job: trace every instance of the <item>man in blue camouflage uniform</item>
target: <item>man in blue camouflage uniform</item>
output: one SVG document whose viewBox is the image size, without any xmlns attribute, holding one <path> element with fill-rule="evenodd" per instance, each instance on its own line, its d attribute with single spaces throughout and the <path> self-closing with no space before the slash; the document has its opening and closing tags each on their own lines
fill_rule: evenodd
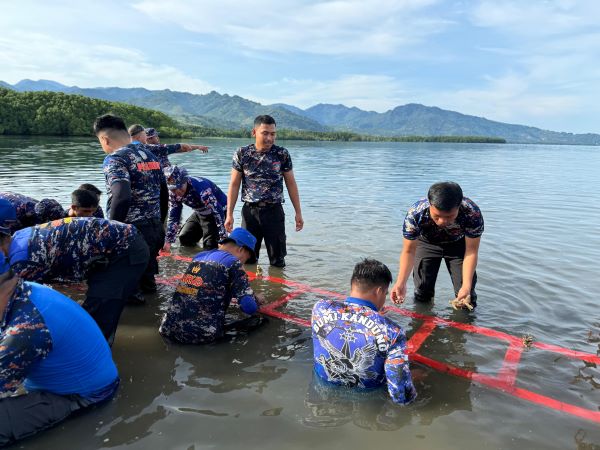
<svg viewBox="0 0 600 450">
<path fill-rule="evenodd" d="M 28 281 L 51 282 L 78 282 L 87 280 L 88 290 L 83 306 L 96 321 L 108 341 L 112 344 L 120 316 L 127 299 L 135 292 L 139 280 L 147 265 L 148 255 L 148 248 L 139 232 L 133 226 L 109 220 L 92 218 L 67 218 L 17 231 L 12 237 L 5 235 L 0 236 L 0 247 L 9 258 L 13 271 Z"/>
<path fill-rule="evenodd" d="M 241 310 L 250 316 L 258 311 L 259 303 L 250 286 L 248 278 L 242 266 L 253 255 L 256 239 L 245 229 L 237 228 L 222 242 L 218 250 L 211 250 L 199 253 L 193 259 L 177 286 L 176 291 L 168 304 L 159 329 L 161 335 L 173 341 L 186 344 L 203 344 L 213 342 L 223 336 L 225 332 L 231 329 L 250 329 L 262 324 L 261 318 L 257 316 L 227 324 L 225 322 L 225 314 L 232 298 L 236 298 Z"/>
<path fill-rule="evenodd" d="M 285 181 L 289 196 L 295 210 L 295 219 L 296 231 L 300 231 L 304 226 L 298 189 L 292 168 L 292 161 L 287 149 L 274 145 L 276 136 L 276 122 L 271 116 L 263 115 L 255 119 L 252 134 L 255 138 L 255 143 L 238 149 L 234 154 L 229 188 L 227 196 L 228 200 L 225 228 L 230 233 L 234 222 L 233 213 L 238 196 L 240 183 L 242 187 L 242 199 L 244 203 L 242 210 L 242 226 L 252 233 L 257 239 L 255 253 L 258 258 L 262 240 L 264 239 L 271 266 L 285 267 L 286 246 L 285 217 L 282 205 L 284 201 L 283 192 L 283 181 Z M 249 263 L 257 262 L 253 258 Z"/>
<path fill-rule="evenodd" d="M 12 233 L 23 228 L 59 219 L 65 217 L 66 213 L 60 204 L 56 200 L 50 199 L 43 199 L 39 201 L 27 196 L 21 194 L 10 192 L 0 192 L 0 198 L 10 202 L 14 208 L 16 213 L 16 220 L 10 224 L 10 229 Z"/>
<path fill-rule="evenodd" d="M 160 163 L 155 155 L 140 145 L 132 143 L 123 119 L 109 114 L 97 118 L 94 124 L 94 131 L 106 155 L 103 165 L 108 196 L 107 211 L 109 219 L 135 225 L 145 239 L 150 252 L 147 268 L 140 282 L 140 287 L 143 292 L 155 292 L 157 288 L 154 276 L 158 271 L 157 255 L 164 244 L 164 232 L 162 218 L 166 216 L 168 201 L 168 191 L 160 189 L 164 181 Z M 162 214 L 161 205 L 165 206 Z"/>
<path fill-rule="evenodd" d="M 112 360 L 110 349 L 97 326 L 89 315 L 74 301 L 48 287 L 24 281 L 13 275 L 4 254 L 0 251 L 0 447 L 10 444 L 59 423 L 75 411 L 106 401 L 112 397 L 118 389 L 119 381 L 117 370 Z M 0 225 L 0 232 L 8 234 L 10 230 Z"/>
<path fill-rule="evenodd" d="M 224 225 L 224 220 L 227 197 L 211 180 L 199 177 L 190 177 L 185 169 L 172 165 L 164 170 L 169 192 L 169 216 L 166 235 L 166 240 L 163 250 L 169 253 L 172 242 L 174 243 L 180 226 L 182 211 L 184 204 L 193 209 L 192 213 L 179 234 L 180 243 L 184 246 L 194 246 L 203 237 L 203 249 L 208 250 L 217 248 L 218 242 L 226 237 Z"/>
<path fill-rule="evenodd" d="M 476 268 L 481 237 L 484 230 L 484 221 L 479 207 L 471 200 L 464 196 L 460 186 L 453 182 L 440 182 L 431 186 L 428 193 L 428 198 L 420 200 L 409 209 L 403 225 L 403 243 L 397 280 L 392 289 L 391 298 L 396 303 L 402 303 L 406 295 L 406 282 L 412 270 L 415 285 L 414 296 L 416 301 L 431 301 L 434 296 L 437 276 L 442 259 L 444 259 L 451 277 L 456 297 L 455 305 L 462 308 L 467 307 L 471 308 L 476 306 L 477 298 L 475 287 L 477 281 Z"/>
<path fill-rule="evenodd" d="M 200 145 L 183 143 L 169 144 L 163 144 L 151 142 L 148 142 L 147 131 L 141 124 L 134 124 L 129 127 L 128 131 L 131 137 L 133 144 L 143 145 L 145 149 L 151 151 L 158 159 L 163 169 L 171 166 L 168 156 L 174 153 L 186 153 L 195 150 L 199 150 L 205 153 L 208 151 L 209 147 Z M 158 134 L 155 129 L 151 128 L 147 130 L 155 130 L 154 133 Z"/>
<path fill-rule="evenodd" d="M 345 301 L 329 300 L 320 300 L 313 307 L 311 322 L 314 353 L 314 370 L 321 378 L 331 383 L 343 386 L 363 388 L 375 388 L 386 384 L 390 397 L 395 403 L 404 404 L 412 402 L 416 397 L 416 390 L 412 382 L 407 353 L 405 333 L 400 326 L 379 313 L 385 302 L 392 276 L 387 266 L 376 260 L 366 259 L 355 266 L 351 281 L 351 292 Z"/>
</svg>

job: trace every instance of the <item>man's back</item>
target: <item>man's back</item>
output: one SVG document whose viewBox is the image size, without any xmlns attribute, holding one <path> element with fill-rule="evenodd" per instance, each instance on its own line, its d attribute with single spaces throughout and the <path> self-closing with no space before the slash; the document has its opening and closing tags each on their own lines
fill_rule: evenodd
<svg viewBox="0 0 600 450">
<path fill-rule="evenodd" d="M 364 388 L 378 387 L 387 382 L 390 395 L 393 401 L 400 403 L 408 403 L 415 398 L 416 392 L 411 380 L 406 351 L 406 337 L 400 326 L 379 314 L 372 303 L 357 298 L 349 297 L 346 301 L 322 300 L 315 304 L 312 314 L 312 330 L 314 353 L 314 367 L 317 374 L 322 378 L 334 384 Z"/>
<path fill-rule="evenodd" d="M 213 341 L 222 336 L 225 319 L 225 313 L 233 296 L 239 300 L 246 296 L 252 296 L 253 292 L 249 285 L 247 277 L 239 260 L 228 252 L 221 250 L 210 250 L 196 255 L 180 281 L 170 302 L 160 327 L 160 333 L 169 338 L 184 343 L 204 343 Z"/>
<path fill-rule="evenodd" d="M 11 263 L 16 273 L 21 273 L 23 278 L 30 280 L 43 280 L 48 281 L 58 278 L 69 281 L 79 281 L 85 279 L 90 266 L 96 261 L 103 260 L 120 254 L 127 249 L 137 234 L 137 230 L 131 225 L 127 225 L 119 222 L 93 218 L 67 218 L 21 230 L 14 234 L 9 255 Z"/>
<path fill-rule="evenodd" d="M 112 395 L 118 384 L 118 376 L 107 342 L 94 321 L 77 303 L 48 287 L 34 283 L 20 282 L 9 304 L 1 325 L 0 355 L 7 366 L 2 375 L 0 391 L 13 389 L 23 381 L 29 391 L 45 391 L 61 395 L 78 394 L 95 402 Z"/>
<path fill-rule="evenodd" d="M 141 145 L 130 144 L 110 154 L 104 160 L 103 168 L 106 180 L 108 195 L 107 203 L 109 211 L 113 194 L 111 190 L 112 183 L 125 181 L 130 183 L 131 195 L 128 212 L 124 222 L 131 223 L 142 220 L 160 219 L 160 190 L 163 177 L 160 163 L 156 156 Z"/>
</svg>

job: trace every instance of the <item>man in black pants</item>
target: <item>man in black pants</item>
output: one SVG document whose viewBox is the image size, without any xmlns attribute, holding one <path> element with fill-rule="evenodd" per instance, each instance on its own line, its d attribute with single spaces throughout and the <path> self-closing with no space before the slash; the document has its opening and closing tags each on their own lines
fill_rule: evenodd
<svg viewBox="0 0 600 450">
<path fill-rule="evenodd" d="M 289 196 L 295 211 L 296 231 L 301 231 L 304 223 L 302 216 L 298 189 L 293 172 L 291 158 L 287 149 L 275 145 L 276 131 L 276 122 L 271 116 L 262 115 L 255 118 L 252 134 L 255 139 L 255 143 L 238 149 L 234 155 L 229 189 L 225 229 L 230 233 L 234 225 L 233 213 L 238 196 L 240 183 L 242 187 L 242 199 L 245 203 L 242 209 L 242 224 L 257 240 L 255 250 L 256 258 L 252 258 L 248 263 L 255 263 L 258 257 L 263 237 L 271 265 L 285 267 L 286 246 L 285 217 L 282 205 L 284 201 L 283 192 L 283 181 L 285 181 Z"/>
<path fill-rule="evenodd" d="M 157 256 L 164 243 L 165 236 L 161 217 L 161 205 L 168 206 L 168 193 L 166 189 L 160 190 L 163 179 L 161 165 L 156 156 L 141 145 L 133 143 L 123 120 L 119 117 L 108 114 L 97 118 L 94 124 L 94 131 L 106 155 L 103 165 L 108 196 L 107 213 L 109 219 L 135 225 L 143 236 L 150 250 L 149 262 L 140 282 L 140 287 L 143 292 L 156 292 L 156 283 L 154 277 L 158 270 Z M 166 209 L 162 214 L 166 217 Z"/>
<path fill-rule="evenodd" d="M 471 200 L 464 196 L 460 186 L 453 182 L 440 182 L 431 186 L 426 199 L 419 200 L 409 210 L 404 221 L 403 232 L 404 237 L 397 280 L 391 291 L 391 298 L 396 303 L 403 303 L 406 293 L 406 282 L 412 270 L 415 287 L 414 296 L 416 301 L 430 301 L 434 298 L 436 280 L 442 258 L 451 276 L 458 306 L 464 306 L 468 303 L 475 307 L 477 298 L 475 288 L 477 278 L 475 270 L 477 265 L 479 244 L 484 228 L 484 223 L 480 208 Z"/>
</svg>

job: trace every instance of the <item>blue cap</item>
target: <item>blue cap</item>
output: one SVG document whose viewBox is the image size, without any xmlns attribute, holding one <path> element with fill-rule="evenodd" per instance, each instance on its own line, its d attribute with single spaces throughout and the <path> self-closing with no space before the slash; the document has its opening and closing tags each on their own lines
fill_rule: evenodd
<svg viewBox="0 0 600 450">
<path fill-rule="evenodd" d="M 8 259 L 2 251 L 0 251 L 0 275 L 4 274 L 10 270 L 10 264 Z"/>
<path fill-rule="evenodd" d="M 16 211 L 14 207 L 8 200 L 0 198 L 0 233 L 11 235 L 10 226 L 12 222 L 16 221 Z"/>
<path fill-rule="evenodd" d="M 238 246 L 247 248 L 250 251 L 252 258 L 255 258 L 255 254 L 254 250 L 256 245 L 256 240 L 255 236 L 243 228 L 236 228 L 230 233 L 228 237 L 224 238 L 221 242 L 222 244 L 228 242 L 233 242 Z"/>
<path fill-rule="evenodd" d="M 145 130 L 147 138 L 152 138 L 150 137 L 158 136 L 159 134 L 155 128 L 146 128 Z"/>
<path fill-rule="evenodd" d="M 35 206 L 35 212 L 39 219 L 41 223 L 49 222 L 55 220 L 65 218 L 67 214 L 62 207 L 56 200 L 52 199 L 41 199 Z"/>
<path fill-rule="evenodd" d="M 178 189 L 183 187 L 187 182 L 189 177 L 188 173 L 186 169 L 182 167 L 181 168 L 175 165 L 176 166 L 169 166 L 164 168 L 163 172 L 167 182 L 168 189 Z"/>
</svg>

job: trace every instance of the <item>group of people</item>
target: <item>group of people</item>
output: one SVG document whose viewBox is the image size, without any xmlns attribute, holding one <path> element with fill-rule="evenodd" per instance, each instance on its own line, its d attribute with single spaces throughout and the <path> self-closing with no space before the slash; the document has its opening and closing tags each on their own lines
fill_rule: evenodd
<svg viewBox="0 0 600 450">
<path fill-rule="evenodd" d="M 198 150 L 208 152 L 207 146 L 184 144 L 161 145 L 156 130 L 135 124 L 127 128 L 122 118 L 108 114 L 97 118 L 92 127 L 106 156 L 103 165 L 107 197 L 106 218 L 99 204 L 101 191 L 88 183 L 73 191 L 71 206 L 66 210 L 53 199 L 35 200 L 14 192 L 0 192 L 0 447 L 60 422 L 74 411 L 109 400 L 118 389 L 119 377 L 110 353 L 121 314 L 127 303 L 145 304 L 145 294 L 155 293 L 159 251 L 169 252 L 178 237 L 181 246 L 195 246 L 201 239 L 203 248 L 192 260 L 167 303 L 158 331 L 170 343 L 201 344 L 218 341 L 229 329 L 253 330 L 265 322 L 258 312 L 265 298 L 253 292 L 242 264 L 257 262 L 263 240 L 271 266 L 286 267 L 286 240 L 283 184 L 294 207 L 296 232 L 305 226 L 290 153 L 276 144 L 276 122 L 270 115 L 257 116 L 252 132 L 255 142 L 234 152 L 228 195 L 209 179 L 191 176 L 185 168 L 170 164 L 169 154 Z M 404 242 L 397 279 L 390 292 L 392 272 L 378 260 L 366 259 L 357 264 L 352 275 L 350 296 L 344 301 L 322 300 L 314 305 L 312 316 L 315 373 L 332 384 L 368 388 L 386 385 L 394 403 L 409 404 L 416 396 L 409 369 L 405 334 L 401 327 L 379 313 L 389 295 L 396 304 L 404 301 L 408 276 L 414 274 L 416 301 L 432 301 L 439 266 L 443 258 L 450 272 L 459 307 L 477 305 L 475 293 L 477 254 L 484 223 L 478 205 L 464 196 L 458 183 L 446 182 L 433 184 L 427 198 L 415 203 L 408 212 L 403 227 Z M 87 281 L 87 294 L 81 305 L 40 283 Z M 224 315 L 233 298 L 247 318 L 227 323 Z M 234 210 L 241 186 L 242 226 L 234 229 Z M 194 211 L 181 227 L 183 204 Z"/>
</svg>

